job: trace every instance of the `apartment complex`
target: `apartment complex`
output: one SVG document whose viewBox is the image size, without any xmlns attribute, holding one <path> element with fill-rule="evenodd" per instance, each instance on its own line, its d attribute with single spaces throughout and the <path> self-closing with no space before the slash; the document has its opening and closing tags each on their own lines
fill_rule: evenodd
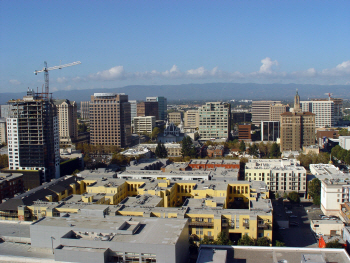
<svg viewBox="0 0 350 263">
<path fill-rule="evenodd" d="M 252 101 L 252 112 L 251 110 L 252 116 L 252 124 L 257 125 L 255 126 L 260 126 L 262 120 L 263 121 L 270 121 L 270 106 L 278 104 L 280 105 L 281 103 L 281 101 Z M 277 110 L 279 108 L 276 108 L 276 112 Z"/>
<path fill-rule="evenodd" d="M 58 118 L 59 135 L 60 139 L 60 145 L 72 145 L 72 141 L 73 142 L 77 139 L 78 135 L 77 118 L 77 105 L 74 101 L 70 101 L 66 99 L 64 100 L 54 100 L 54 104 L 56 105 Z"/>
<path fill-rule="evenodd" d="M 229 138 L 231 129 L 231 108 L 230 104 L 219 102 L 208 102 L 198 109 L 199 119 L 199 135 L 201 136 L 201 140 L 209 140 L 214 138 L 225 139 Z"/>
<path fill-rule="evenodd" d="M 245 180 L 252 181 L 262 181 L 266 183 L 269 190 L 273 192 L 277 192 L 281 193 L 294 191 L 299 193 L 301 195 L 305 195 L 306 191 L 306 170 L 297 160 L 291 159 L 249 159 L 248 163 L 246 163 L 245 170 Z"/>
<path fill-rule="evenodd" d="M 341 205 L 350 201 L 349 195 L 350 191 L 350 183 L 348 180 L 340 179 L 331 179 L 327 180 L 323 179 L 325 180 L 321 180 L 321 208 L 322 212 L 326 215 L 333 215 L 338 216 L 340 211 Z"/>
<path fill-rule="evenodd" d="M 280 142 L 280 146 L 281 152 L 286 151 L 299 151 L 304 146 L 309 146 L 315 144 L 315 114 L 310 112 L 302 112 L 300 106 L 300 97 L 297 91 L 294 101 L 294 111 L 281 114 L 281 123 Z"/>
<path fill-rule="evenodd" d="M 7 143 L 7 134 L 6 123 L 6 119 L 4 118 L 0 118 L 0 144 Z"/>
<path fill-rule="evenodd" d="M 315 126 L 318 128 L 333 127 L 335 123 L 334 104 L 334 102 L 330 100 L 319 100 L 315 101 L 301 101 L 300 104 L 303 112 L 310 112 L 314 114 L 315 114 Z"/>
<path fill-rule="evenodd" d="M 289 110 L 289 105 L 285 105 L 278 103 L 276 104 L 270 105 L 269 114 L 269 121 L 274 121 L 272 122 L 280 121 L 280 115 L 285 112 L 288 112 Z"/>
<path fill-rule="evenodd" d="M 144 132 L 148 133 L 152 133 L 153 129 L 155 126 L 156 120 L 155 116 L 141 116 L 139 117 L 134 117 L 134 133 L 140 134 Z"/>
<path fill-rule="evenodd" d="M 79 178 L 71 177 L 61 178 L 56 182 L 50 182 L 46 187 L 42 186 L 32 191 L 15 197 L 0 206 L 0 218 L 7 220 L 23 220 L 30 221 L 40 219 L 44 217 L 61 220 L 59 215 L 65 213 L 81 216 L 87 215 L 91 216 L 99 216 L 101 221 L 112 220 L 116 217 L 126 216 L 140 218 L 136 222 L 145 218 L 167 218 L 169 225 L 172 219 L 188 219 L 188 225 L 187 233 L 192 235 L 197 242 L 206 236 L 211 239 L 215 239 L 221 231 L 226 233 L 232 241 L 236 241 L 246 234 L 253 238 L 266 237 L 272 240 L 273 223 L 272 218 L 272 205 L 269 199 L 269 192 L 264 182 L 233 181 L 228 182 L 220 181 L 204 181 L 184 180 L 178 181 L 149 179 L 124 179 L 88 176 Z M 33 195 L 40 201 L 34 201 Z"/>
<path fill-rule="evenodd" d="M 141 102 L 137 104 L 137 116 L 155 116 L 157 121 L 159 119 L 158 104 L 158 102 L 153 102 L 148 101 L 144 102 Z"/>
<path fill-rule="evenodd" d="M 131 140 L 131 119 L 130 104 L 128 101 L 128 95 L 111 93 L 96 93 L 91 96 L 90 111 L 90 139 L 92 145 L 112 145 L 121 147 L 125 147 L 129 145 Z"/>
<path fill-rule="evenodd" d="M 188 128 L 192 128 L 197 129 L 199 126 L 199 117 L 198 110 L 189 110 L 184 113 L 184 127 Z"/>
<path fill-rule="evenodd" d="M 167 98 L 163 97 L 146 97 L 146 101 L 149 102 L 158 102 L 158 116 L 157 120 L 165 120 L 167 117 Z M 155 116 L 157 115 L 152 115 Z"/>
<path fill-rule="evenodd" d="M 90 102 L 88 101 L 82 101 L 81 104 L 81 109 L 80 107 L 81 113 L 81 119 L 85 120 L 89 120 L 90 119 L 89 114 L 90 116 Z"/>
<path fill-rule="evenodd" d="M 8 150 L 9 164 L 9 170 L 28 170 L 41 171 L 41 182 L 49 181 L 60 176 L 59 133 L 57 111 L 52 99 L 43 96 L 46 94 L 40 94 L 28 89 L 27 96 L 24 96 L 23 99 L 11 100 L 8 102 L 11 106 L 10 118 L 7 119 Z"/>
</svg>

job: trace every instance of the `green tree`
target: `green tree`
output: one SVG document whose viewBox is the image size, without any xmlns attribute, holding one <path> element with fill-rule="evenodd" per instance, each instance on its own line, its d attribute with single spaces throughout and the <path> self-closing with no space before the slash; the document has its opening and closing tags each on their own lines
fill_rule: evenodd
<svg viewBox="0 0 350 263">
<path fill-rule="evenodd" d="M 288 200 L 293 203 L 298 203 L 300 202 L 300 198 L 298 193 L 294 191 L 292 193 L 291 191 L 288 195 Z"/>
<path fill-rule="evenodd" d="M 246 146 L 244 141 L 242 139 L 239 145 L 239 151 L 242 153 L 246 151 Z"/>
<path fill-rule="evenodd" d="M 73 171 L 72 175 L 75 175 L 79 173 L 80 171 L 81 170 L 77 169 Z"/>
<path fill-rule="evenodd" d="M 328 242 L 327 244 L 326 242 L 326 248 L 343 248 L 342 244 L 339 243 L 339 239 L 336 239 L 336 240 Z"/>
<path fill-rule="evenodd" d="M 258 238 L 256 242 L 256 245 L 259 246 L 270 246 L 270 242 L 271 243 L 269 239 L 266 237 L 260 237 L 262 238 Z"/>
<path fill-rule="evenodd" d="M 343 161 L 344 161 L 347 154 L 348 153 L 347 150 L 343 149 L 342 149 L 338 152 L 337 159 Z"/>
<path fill-rule="evenodd" d="M 350 165 L 350 151 L 348 151 L 346 157 L 345 155 L 344 162 L 349 165 Z"/>
<path fill-rule="evenodd" d="M 209 236 L 204 236 L 204 237 L 200 242 L 200 244 L 213 244 L 214 242 L 207 237 Z"/>
<path fill-rule="evenodd" d="M 217 237 L 217 238 L 213 243 L 217 245 L 231 245 L 231 241 L 228 238 L 227 234 L 224 232 L 220 232 Z"/>
<path fill-rule="evenodd" d="M 157 138 L 158 134 L 161 132 L 159 128 L 157 127 L 155 127 L 152 132 L 151 135 L 151 137 L 152 139 Z"/>
<path fill-rule="evenodd" d="M 268 149 L 267 144 L 263 143 L 265 142 L 261 142 L 258 144 L 259 154 L 260 152 L 260 157 L 267 157 L 268 155 Z"/>
<path fill-rule="evenodd" d="M 339 151 L 343 149 L 338 145 L 336 145 L 336 146 L 332 148 L 331 153 L 332 156 L 337 158 Z"/>
<path fill-rule="evenodd" d="M 276 241 L 276 245 L 274 246 L 279 247 L 284 247 L 285 245 L 285 243 L 281 241 L 277 240 Z"/>
<path fill-rule="evenodd" d="M 164 145 L 164 144 L 159 142 L 155 150 L 155 155 L 159 158 L 166 158 L 167 156 L 167 151 Z"/>
<path fill-rule="evenodd" d="M 314 204 L 319 205 L 320 205 L 320 201 L 321 189 L 321 182 L 318 178 L 314 178 L 308 185 L 308 193 L 313 199 Z"/>
<path fill-rule="evenodd" d="M 279 158 L 281 156 L 280 147 L 275 141 L 271 146 L 270 153 L 270 158 Z"/>
<path fill-rule="evenodd" d="M 4 154 L 2 155 L 0 155 L 0 168 L 3 168 L 8 167 L 8 155 Z"/>
<path fill-rule="evenodd" d="M 181 153 L 183 157 L 188 156 L 190 156 L 192 145 L 192 141 L 190 137 L 189 136 L 185 136 L 182 141 L 182 146 Z"/>
<path fill-rule="evenodd" d="M 246 234 L 240 239 L 239 239 L 237 244 L 243 246 L 255 246 L 256 244 L 256 240 L 250 237 Z"/>
<path fill-rule="evenodd" d="M 255 144 L 251 144 L 248 149 L 248 153 L 253 156 L 258 156 L 259 152 L 258 151 L 258 146 L 254 143 Z"/>
</svg>

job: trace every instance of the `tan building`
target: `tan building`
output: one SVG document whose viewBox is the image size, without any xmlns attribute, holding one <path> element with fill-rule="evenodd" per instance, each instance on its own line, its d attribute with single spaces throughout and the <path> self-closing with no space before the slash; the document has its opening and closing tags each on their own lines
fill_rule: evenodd
<svg viewBox="0 0 350 263">
<path fill-rule="evenodd" d="M 153 129 L 155 126 L 156 121 L 156 117 L 154 116 L 142 116 L 138 117 L 134 117 L 134 133 L 140 134 L 144 132 L 148 133 L 152 133 Z"/>
<path fill-rule="evenodd" d="M 285 112 L 288 112 L 289 110 L 289 105 L 285 105 L 281 104 L 277 103 L 279 104 L 270 105 L 270 110 L 269 108 L 270 114 L 269 112 L 270 120 L 268 121 L 280 121 L 280 115 Z"/>
<path fill-rule="evenodd" d="M 281 152 L 286 151 L 299 151 L 304 146 L 315 145 L 315 114 L 308 112 L 302 112 L 300 106 L 300 97 L 297 92 L 295 97 L 294 104 L 294 112 L 286 112 L 281 115 L 281 129 L 280 136 L 281 142 L 280 146 Z"/>
<path fill-rule="evenodd" d="M 89 114 L 90 110 L 89 108 L 90 102 L 88 101 L 82 101 L 81 104 L 81 119 L 85 120 L 89 120 Z"/>
<path fill-rule="evenodd" d="M 77 105 L 74 101 L 70 101 L 66 99 L 62 100 L 54 100 L 54 104 L 56 105 L 58 118 L 59 135 L 60 141 L 60 145 L 70 145 L 76 140 L 78 136 L 77 117 Z"/>
<path fill-rule="evenodd" d="M 184 113 L 184 127 L 189 128 L 195 128 L 195 129 L 199 127 L 199 117 L 198 110 L 189 110 Z"/>
<path fill-rule="evenodd" d="M 270 106 L 273 105 L 277 104 L 281 104 L 281 101 L 253 101 L 252 104 L 252 124 L 257 125 L 255 126 L 260 126 L 262 121 L 269 121 L 270 119 Z"/>
<path fill-rule="evenodd" d="M 7 143 L 7 138 L 6 133 L 7 135 L 6 124 L 6 118 L 0 118 L 0 144 Z"/>
<path fill-rule="evenodd" d="M 91 96 L 90 111 L 90 139 L 92 145 L 112 145 L 121 147 L 125 147 L 129 145 L 131 138 L 131 113 L 130 104 L 128 101 L 128 95 L 111 93 L 96 93 Z"/>
<path fill-rule="evenodd" d="M 155 102 L 148 101 L 144 102 L 141 102 L 137 104 L 137 116 L 155 116 L 157 121 L 159 119 L 158 104 L 158 102 Z"/>
<path fill-rule="evenodd" d="M 241 140 L 251 140 L 251 125 L 239 125 L 238 127 L 239 131 L 239 135 L 238 139 Z"/>
<path fill-rule="evenodd" d="M 174 123 L 176 125 L 180 124 L 182 120 L 182 113 L 180 112 L 172 112 L 168 114 L 168 122 L 170 123 Z"/>
</svg>

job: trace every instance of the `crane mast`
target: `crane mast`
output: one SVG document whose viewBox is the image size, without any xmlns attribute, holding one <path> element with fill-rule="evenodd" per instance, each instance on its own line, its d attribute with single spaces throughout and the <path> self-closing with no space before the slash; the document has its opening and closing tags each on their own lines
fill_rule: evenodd
<svg viewBox="0 0 350 263">
<path fill-rule="evenodd" d="M 67 64 L 51 67 L 48 68 L 47 66 L 47 62 L 45 60 L 44 64 L 44 68 L 41 70 L 35 70 L 34 74 L 36 75 L 39 73 L 44 72 L 44 79 L 45 91 L 42 95 L 44 99 L 48 100 L 49 98 L 49 73 L 48 71 L 52 70 L 61 69 L 67 67 L 81 64 L 81 62 L 79 61 Z"/>
</svg>

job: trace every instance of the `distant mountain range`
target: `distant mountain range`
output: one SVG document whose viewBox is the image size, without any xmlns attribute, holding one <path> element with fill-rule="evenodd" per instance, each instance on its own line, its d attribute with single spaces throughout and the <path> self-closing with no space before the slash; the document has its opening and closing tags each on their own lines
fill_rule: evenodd
<svg viewBox="0 0 350 263">
<path fill-rule="evenodd" d="M 293 100 L 297 88 L 302 101 L 311 98 L 326 98 L 325 93 L 333 93 L 332 97 L 337 98 L 350 99 L 350 85 L 316 85 L 294 84 L 270 84 L 240 83 L 207 83 L 205 84 L 193 84 L 171 85 L 138 85 L 126 86 L 121 88 L 107 89 L 96 89 L 60 91 L 53 92 L 53 98 L 58 99 L 67 99 L 79 102 L 82 101 L 90 101 L 91 97 L 94 93 L 101 93 L 105 92 L 112 93 L 124 93 L 129 95 L 129 100 L 145 100 L 146 97 L 153 96 L 163 96 L 167 98 L 168 102 L 177 101 L 192 101 L 196 100 L 201 101 L 205 100 L 210 101 L 223 101 L 243 99 L 260 100 L 275 99 L 284 100 Z M 22 98 L 27 91 L 19 93 L 0 93 L 0 104 L 5 104 L 8 100 L 13 99 Z"/>
</svg>

